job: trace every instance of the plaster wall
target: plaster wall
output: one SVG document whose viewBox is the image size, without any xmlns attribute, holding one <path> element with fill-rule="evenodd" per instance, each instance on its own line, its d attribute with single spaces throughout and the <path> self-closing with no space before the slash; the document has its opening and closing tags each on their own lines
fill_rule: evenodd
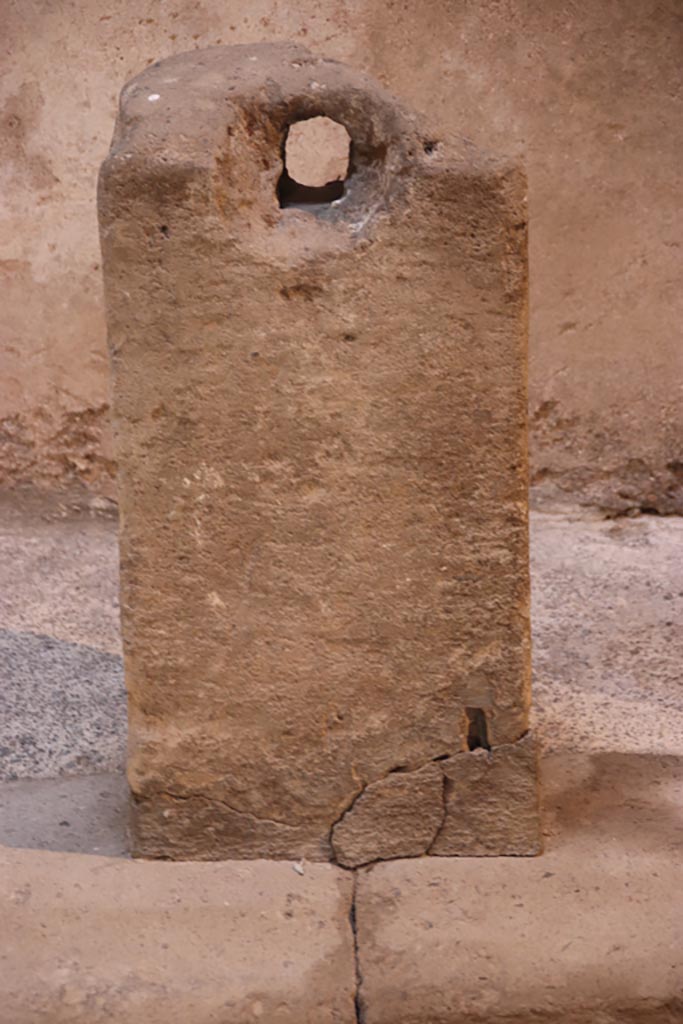
<svg viewBox="0 0 683 1024">
<path fill-rule="evenodd" d="M 532 481 L 540 498 L 566 492 L 609 509 L 646 508 L 683 512 L 683 347 L 677 339 L 683 312 L 680 284 L 682 137 L 681 72 L 683 9 L 677 0 L 595 0 L 591 3 L 527 0 L 421 0 L 301 0 L 295 5 L 276 0 L 177 2 L 154 0 L 2 0 L 0 6 L 1 84 L 0 250 L 2 367 L 0 371 L 0 481 L 58 484 L 77 477 L 97 492 L 112 494 L 114 469 L 108 425 L 108 379 L 95 201 L 97 169 L 108 149 L 120 86 L 157 58 L 199 46 L 289 38 L 369 72 L 441 130 L 456 130 L 482 146 L 523 156 L 528 166 L 531 236 L 531 363 Z"/>
</svg>

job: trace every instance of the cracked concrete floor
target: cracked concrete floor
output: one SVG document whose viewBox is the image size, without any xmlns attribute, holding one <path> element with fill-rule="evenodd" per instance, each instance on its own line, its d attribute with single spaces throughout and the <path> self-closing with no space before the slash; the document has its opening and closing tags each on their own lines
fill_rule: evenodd
<svg viewBox="0 0 683 1024">
<path fill-rule="evenodd" d="M 159 1022 L 326 1021 L 374 1024 L 457 1024 L 461 1021 L 673 1024 L 683 1020 L 681 946 L 681 756 L 683 752 L 683 547 L 683 520 L 650 516 L 607 520 L 589 512 L 564 509 L 532 516 L 535 719 L 543 744 L 546 852 L 541 858 L 425 858 L 389 862 L 351 873 L 332 866 L 233 862 L 199 865 L 144 864 L 126 859 L 124 778 L 125 714 L 117 619 L 115 523 L 104 508 L 14 495 L 0 501 L 0 658 L 3 666 L 0 723 L 0 842 L 5 845 L 0 890 L 7 912 L 0 1022 Z M 353 903 L 356 935 L 348 927 Z"/>
</svg>

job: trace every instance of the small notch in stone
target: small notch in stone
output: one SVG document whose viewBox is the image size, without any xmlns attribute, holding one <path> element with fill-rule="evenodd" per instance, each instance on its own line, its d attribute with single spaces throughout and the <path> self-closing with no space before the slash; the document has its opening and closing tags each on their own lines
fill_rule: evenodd
<svg viewBox="0 0 683 1024">
<path fill-rule="evenodd" d="M 423 149 L 425 154 L 429 155 L 433 154 L 436 150 L 439 144 L 437 140 L 432 140 L 430 139 L 423 142 Z"/>
<path fill-rule="evenodd" d="M 471 751 L 480 749 L 491 750 L 488 734 L 488 725 L 485 711 L 481 708 L 468 707 L 465 709 L 468 728 L 467 733 L 467 748 Z"/>
<path fill-rule="evenodd" d="M 170 237 L 170 230 L 168 226 L 164 224 L 165 225 L 160 225 L 159 229 L 162 235 L 166 238 Z"/>
</svg>

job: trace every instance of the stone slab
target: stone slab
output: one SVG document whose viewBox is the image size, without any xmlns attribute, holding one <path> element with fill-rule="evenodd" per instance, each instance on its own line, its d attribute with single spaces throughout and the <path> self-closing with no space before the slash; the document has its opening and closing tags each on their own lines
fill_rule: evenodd
<svg viewBox="0 0 683 1024">
<path fill-rule="evenodd" d="M 487 716 L 490 745 L 514 744 L 527 732 L 530 690 L 526 432 L 527 259 L 526 182 L 520 168 L 480 151 L 465 139 L 434 135 L 368 76 L 291 44 L 212 48 L 178 55 L 151 65 L 123 88 L 113 144 L 100 173 L 99 205 L 118 458 L 120 468 L 122 619 L 129 711 L 134 850 L 145 855 L 184 858 L 332 856 L 331 829 L 362 792 L 400 767 L 414 768 L 467 749 L 467 707 Z M 290 204 L 283 150 L 291 124 L 322 115 L 344 124 L 352 139 L 350 173 L 338 200 Z"/>
<path fill-rule="evenodd" d="M 547 795 L 547 850 L 541 858 L 441 859 L 402 860 L 358 870 L 356 912 L 364 1024 L 558 1024 L 681 1024 L 683 1009 L 683 761 L 676 757 L 618 754 L 572 755 L 566 752 L 546 758 L 542 771 Z"/>
<path fill-rule="evenodd" d="M 523 1003 L 539 1005 L 539 986 L 546 975 L 565 978 L 544 1013 L 519 1010 L 505 1024 L 615 1024 L 614 998 L 599 1011 L 576 1004 L 575 991 L 609 963 L 614 994 L 622 989 L 630 1001 L 619 1010 L 618 1024 L 679 1024 L 683 1014 L 675 1002 L 677 985 L 663 986 L 648 1005 L 632 1000 L 636 977 L 647 976 L 652 959 L 666 960 L 665 940 L 674 914 L 682 918 L 680 877 L 671 874 L 670 837 L 679 808 L 677 792 L 669 798 L 672 760 L 660 753 L 683 754 L 683 708 L 680 690 L 683 626 L 680 569 L 683 523 L 670 516 L 606 520 L 581 509 L 532 514 L 534 654 L 543 745 L 556 753 L 542 761 L 541 774 L 548 791 L 546 854 L 532 862 L 510 859 L 458 860 L 454 875 L 447 859 L 435 860 L 436 877 L 426 872 L 423 859 L 382 867 L 373 901 L 383 892 L 386 911 L 370 904 L 365 985 L 384 999 L 378 963 L 381 950 L 390 982 L 418 988 L 420 972 L 432 991 L 418 990 L 426 1011 L 454 997 L 456 968 L 463 971 L 473 1005 L 475 964 L 465 962 L 462 942 L 481 935 L 474 925 L 504 930 L 499 943 L 510 942 L 512 951 L 482 942 L 478 948 L 499 958 L 498 990 Z M 53 515 L 49 507 L 34 523 L 16 491 L 0 510 L 0 528 L 7 571 L 0 596 L 1 624 L 18 630 L 58 631 L 61 638 L 98 647 L 103 629 L 116 638 L 117 624 L 109 596 L 116 589 L 115 523 Z M 125 850 L 123 777 L 101 776 L 5 783 L 0 789 L 0 843 L 92 852 L 99 843 L 111 854 Z M 548 945 L 558 927 L 571 943 L 558 961 L 528 937 L 537 921 Z M 53 677 L 44 672 L 38 680 L 44 696 L 28 724 L 36 731 L 47 727 L 40 710 L 49 704 Z M 418 899 L 437 879 L 441 886 L 432 902 L 437 917 L 418 917 Z M 604 957 L 607 938 L 588 946 L 586 935 L 604 926 L 622 948 Z M 559 776 L 559 764 L 574 746 L 600 756 L 567 762 L 567 776 Z M 406 909 L 405 944 L 398 942 L 398 917 L 388 940 L 390 918 Z M 40 860 L 44 875 L 61 872 L 62 857 Z M 187 927 L 176 909 L 165 928 Z M 52 1024 L 49 1015 L 35 1015 L 30 1024 Z M 226 865 L 190 865 L 190 869 L 222 870 Z M 519 950 L 535 961 L 523 972 Z M 107 913 L 97 918 L 106 932 L 113 918 Z M 377 1024 L 373 1006 L 367 1006 L 367 1024 Z M 158 872 L 188 866 L 157 863 Z M 90 858 L 76 858 L 79 873 L 83 873 Z M 91 981 L 101 963 L 110 972 L 104 955 L 91 970 Z M 570 845 L 561 857 L 558 850 L 565 836 Z M 160 992 L 164 1013 L 169 1001 L 162 986 Z M 656 871 L 665 882 L 661 886 L 647 871 Z M 383 886 L 396 869 L 396 885 Z M 458 911 L 463 899 L 469 921 Z M 114 676 L 101 684 L 119 686 Z M 619 904 L 631 917 L 618 916 Z"/>
<path fill-rule="evenodd" d="M 355 1024 L 354 994 L 355 984 L 353 939 L 349 921 L 352 875 L 332 866 L 260 862 L 213 865 L 139 863 L 78 855 L 5 850 L 0 854 L 0 902 L 3 906 L 0 939 L 0 1024 L 257 1024 Z"/>
<path fill-rule="evenodd" d="M 366 788 L 333 828 L 332 841 L 337 863 L 349 867 L 356 867 L 377 860 L 426 855 L 445 856 L 536 855 L 541 852 L 539 803 L 537 791 L 538 758 L 536 738 L 528 733 L 515 744 L 504 744 L 492 749 L 479 748 L 436 760 L 418 769 L 395 772 Z"/>
</svg>

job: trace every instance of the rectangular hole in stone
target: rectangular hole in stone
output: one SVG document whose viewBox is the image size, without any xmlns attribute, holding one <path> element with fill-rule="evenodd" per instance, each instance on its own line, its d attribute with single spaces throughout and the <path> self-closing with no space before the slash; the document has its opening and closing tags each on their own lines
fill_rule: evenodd
<svg viewBox="0 0 683 1024">
<path fill-rule="evenodd" d="M 485 711 L 480 708 L 466 707 L 466 713 L 468 726 L 467 737 L 467 744 L 468 750 L 484 749 L 491 750 L 488 734 L 488 726 Z"/>
</svg>

